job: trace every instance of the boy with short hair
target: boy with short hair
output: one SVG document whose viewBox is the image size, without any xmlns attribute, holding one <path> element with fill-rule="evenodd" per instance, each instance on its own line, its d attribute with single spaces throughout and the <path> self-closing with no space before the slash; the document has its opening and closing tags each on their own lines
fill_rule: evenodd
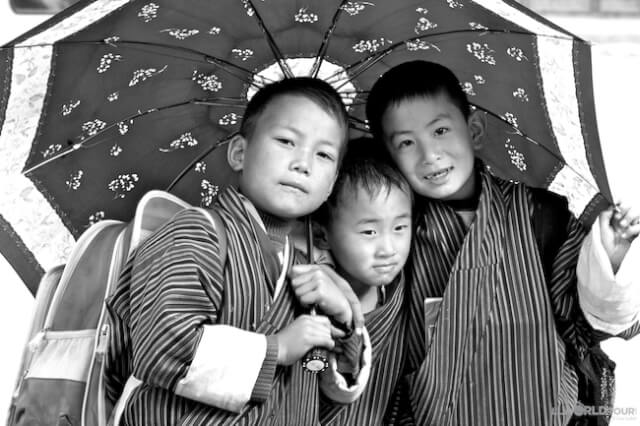
<svg viewBox="0 0 640 426">
<path fill-rule="evenodd" d="M 638 332 L 638 300 L 629 304 L 634 275 L 630 261 L 622 262 L 640 228 L 637 216 L 625 207 L 617 214 L 623 238 L 618 238 L 610 222 L 612 211 L 604 212 L 583 246 L 583 251 L 595 244 L 605 247 L 602 265 L 589 264 L 590 271 L 575 278 L 580 248 L 587 232 L 568 211 L 566 200 L 549 192 L 505 181 L 490 175 L 474 157 L 485 129 L 480 114 L 472 111 L 458 80 L 448 68 L 422 60 L 397 65 L 381 77 L 370 91 L 366 111 L 374 135 L 379 137 L 417 195 L 418 213 L 414 251 L 409 263 L 410 311 L 408 362 L 411 404 L 418 425 L 536 425 L 561 424 L 592 419 L 571 418 L 579 398 L 584 405 L 611 405 L 612 365 L 597 343 L 605 332 L 628 338 Z M 426 331 L 425 318 L 436 317 L 432 332 Z M 587 269 L 583 263 L 577 274 Z"/>
<path fill-rule="evenodd" d="M 368 385 L 358 400 L 348 405 L 338 405 L 325 401 L 321 404 L 320 419 L 322 425 L 383 425 L 390 398 L 403 372 L 405 333 L 407 317 L 403 268 L 409 254 L 412 231 L 412 191 L 402 174 L 393 165 L 384 151 L 378 150 L 370 138 L 359 138 L 350 142 L 332 194 L 315 216 L 320 226 L 321 237 L 317 247 L 329 250 L 338 274 L 347 280 L 360 300 L 368 332 L 371 338 L 372 361 Z M 303 301 L 305 294 L 322 289 L 295 279 L 291 283 Z M 331 395 L 331 390 L 326 388 L 326 393 Z"/>
<path fill-rule="evenodd" d="M 249 101 L 239 133 L 228 145 L 228 161 L 233 170 L 239 172 L 239 189 L 229 188 L 220 194 L 213 208 L 224 228 L 219 230 L 199 209 L 188 209 L 179 213 L 141 245 L 125 267 L 115 293 L 107 302 L 113 331 L 106 363 L 109 397 L 115 401 L 130 375 L 142 383 L 132 391 L 124 409 L 123 422 L 130 425 L 227 424 L 312 425 L 318 422 L 318 402 L 316 376 L 304 371 L 298 362 L 312 347 L 334 348 L 335 340 L 346 334 L 332 326 L 329 317 L 340 323 L 360 325 L 357 308 L 338 288 L 329 294 L 317 295 L 310 303 L 321 305 L 323 316 L 298 315 L 300 306 L 287 280 L 290 264 L 299 262 L 287 236 L 295 220 L 317 209 L 330 193 L 346 143 L 347 115 L 340 97 L 331 86 L 320 80 L 309 78 L 290 78 L 265 86 Z M 226 233 L 227 249 L 226 258 L 220 251 L 220 232 Z"/>
</svg>

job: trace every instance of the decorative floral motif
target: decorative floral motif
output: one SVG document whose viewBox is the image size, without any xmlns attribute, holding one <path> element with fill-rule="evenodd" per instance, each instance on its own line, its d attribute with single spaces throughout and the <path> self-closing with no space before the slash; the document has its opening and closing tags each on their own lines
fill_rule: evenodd
<svg viewBox="0 0 640 426">
<path fill-rule="evenodd" d="M 528 61 L 528 59 L 525 55 L 522 49 L 515 47 L 511 47 L 507 49 L 507 54 L 513 58 L 517 61 L 521 61 L 526 60 Z"/>
<path fill-rule="evenodd" d="M 214 185 L 204 178 L 201 182 L 201 188 L 202 190 L 200 194 L 201 196 L 201 203 L 200 203 L 202 207 L 209 207 L 213 201 L 219 190 L 218 186 Z"/>
<path fill-rule="evenodd" d="M 118 130 L 121 135 L 125 135 L 129 130 L 131 125 L 133 124 L 133 120 L 130 120 L 126 121 L 122 121 L 117 123 Z"/>
<path fill-rule="evenodd" d="M 68 179 L 65 182 L 66 185 L 68 190 L 77 190 L 81 185 L 81 180 L 84 174 L 82 170 L 78 170 L 70 175 Z"/>
<path fill-rule="evenodd" d="M 353 46 L 354 51 L 360 53 L 367 52 L 374 53 L 387 44 L 391 44 L 393 41 L 383 38 L 367 40 L 362 40 L 357 43 Z"/>
<path fill-rule="evenodd" d="M 475 42 L 467 44 L 467 51 L 471 53 L 481 62 L 486 63 L 492 65 L 497 64 L 493 55 L 495 51 L 489 47 L 486 43 L 482 44 Z"/>
<path fill-rule="evenodd" d="M 135 184 L 139 181 L 139 176 L 135 173 L 131 173 L 129 174 L 119 174 L 116 179 L 112 180 L 108 185 L 108 189 L 115 193 L 114 199 L 120 199 L 125 198 L 127 192 L 131 192 L 135 188 Z"/>
<path fill-rule="evenodd" d="M 463 8 L 464 6 L 462 3 L 456 0 L 447 0 L 447 2 L 450 8 L 454 9 L 457 8 Z"/>
<path fill-rule="evenodd" d="M 191 132 L 186 132 L 181 135 L 176 139 L 169 143 L 169 148 L 158 148 L 162 152 L 172 152 L 179 149 L 183 149 L 187 147 L 193 147 L 198 145 L 198 141 L 194 138 Z"/>
<path fill-rule="evenodd" d="M 310 12 L 306 12 L 308 8 L 304 7 L 305 8 L 300 8 L 300 10 L 294 15 L 294 19 L 296 22 L 303 23 L 314 23 L 318 21 L 318 15 L 314 13 Z"/>
<path fill-rule="evenodd" d="M 205 173 L 206 171 L 206 164 L 204 161 L 200 161 L 196 163 L 195 167 L 195 171 L 199 173 Z"/>
<path fill-rule="evenodd" d="M 46 150 L 42 152 L 42 157 L 46 159 L 54 155 L 59 152 L 62 148 L 62 144 L 53 144 L 48 146 Z"/>
<path fill-rule="evenodd" d="M 115 157 L 116 157 L 124 150 L 116 143 L 111 147 L 109 152 L 110 156 Z"/>
<path fill-rule="evenodd" d="M 245 61 L 252 57 L 254 54 L 253 50 L 249 49 L 232 49 L 232 55 L 236 58 L 240 59 L 243 61 Z"/>
<path fill-rule="evenodd" d="M 159 70 L 155 68 L 141 69 L 134 71 L 132 78 L 129 83 L 129 87 L 136 86 L 139 82 L 143 82 L 146 80 L 163 72 L 167 69 L 167 65 Z"/>
<path fill-rule="evenodd" d="M 116 61 L 120 61 L 122 59 L 122 55 L 112 53 L 108 53 L 104 55 L 103 55 L 97 68 L 97 72 L 99 73 L 103 73 L 107 71 L 111 66 L 112 62 Z"/>
<path fill-rule="evenodd" d="M 195 69 L 192 76 L 192 80 L 196 82 L 202 89 L 206 91 L 217 92 L 222 88 L 222 84 L 219 79 L 215 74 L 208 74 L 201 73 L 196 70 Z"/>
<path fill-rule="evenodd" d="M 527 170 L 527 166 L 524 155 L 520 152 L 511 144 L 511 140 L 507 139 L 505 143 L 505 148 L 506 148 L 512 164 L 521 172 L 525 172 Z"/>
<path fill-rule="evenodd" d="M 221 28 L 216 26 L 214 26 L 209 29 L 208 34 L 213 35 L 219 35 L 221 32 Z"/>
<path fill-rule="evenodd" d="M 248 16 L 253 16 L 255 13 L 255 11 L 248 0 L 241 0 L 242 3 Z"/>
<path fill-rule="evenodd" d="M 119 99 L 119 92 L 117 91 L 112 93 L 111 93 L 107 96 L 107 100 L 110 102 L 113 102 Z"/>
<path fill-rule="evenodd" d="M 76 107 L 80 105 L 81 101 L 79 100 L 72 100 L 62 106 L 62 115 L 65 116 L 69 115 Z"/>
<path fill-rule="evenodd" d="M 427 42 L 423 40 L 418 40 L 416 41 L 407 41 L 405 44 L 408 51 L 427 50 L 432 49 L 432 48 L 440 52 L 441 50 L 439 47 L 432 43 Z"/>
<path fill-rule="evenodd" d="M 342 5 L 341 9 L 351 16 L 357 15 L 362 11 L 368 6 L 374 6 L 374 4 L 370 2 L 358 1 L 349 1 Z"/>
<path fill-rule="evenodd" d="M 474 30 L 485 31 L 489 28 L 481 24 L 474 22 L 469 22 L 469 27 Z"/>
<path fill-rule="evenodd" d="M 486 83 L 486 81 L 484 77 L 480 75 L 474 75 L 474 79 L 477 84 L 482 85 Z"/>
<path fill-rule="evenodd" d="M 116 43 L 120 40 L 120 37 L 118 36 L 112 36 L 108 37 L 103 40 L 105 44 L 111 45 L 115 47 Z"/>
<path fill-rule="evenodd" d="M 471 96 L 475 96 L 476 94 L 473 87 L 472 83 L 468 82 L 461 82 L 461 87 L 464 92 L 468 95 Z"/>
<path fill-rule="evenodd" d="M 238 123 L 240 116 L 237 114 L 232 112 L 224 115 L 218 120 L 218 124 L 222 125 L 223 126 L 234 125 Z"/>
<path fill-rule="evenodd" d="M 96 212 L 90 216 L 88 222 L 89 222 L 89 226 L 93 225 L 98 222 L 104 219 L 105 217 L 105 212 L 103 211 L 98 211 Z"/>
<path fill-rule="evenodd" d="M 417 23 L 414 29 L 414 32 L 419 35 L 423 32 L 433 29 L 435 29 L 438 25 L 434 23 L 427 18 L 423 16 L 419 18 Z M 428 14 L 428 10 L 425 8 L 417 8 L 416 11 L 417 12 L 424 15 Z"/>
<path fill-rule="evenodd" d="M 160 32 L 167 32 L 171 36 L 179 40 L 184 40 L 199 33 L 199 30 L 195 29 L 187 29 L 171 28 L 160 30 Z"/>
<path fill-rule="evenodd" d="M 88 122 L 86 122 L 82 125 L 82 129 L 83 133 L 87 136 L 93 136 L 106 127 L 106 122 L 98 119 L 93 120 Z"/>
<path fill-rule="evenodd" d="M 516 119 L 515 115 L 509 112 L 506 112 L 503 117 L 510 125 L 517 129 L 519 127 L 517 117 Z"/>
<path fill-rule="evenodd" d="M 146 23 L 147 23 L 158 17 L 157 16 L 157 12 L 160 6 L 155 3 L 148 3 L 142 7 L 137 16 L 141 18 Z"/>
<path fill-rule="evenodd" d="M 523 88 L 518 88 L 513 92 L 513 96 L 517 99 L 521 100 L 523 102 L 529 102 L 529 98 L 527 93 L 526 92 Z"/>
</svg>

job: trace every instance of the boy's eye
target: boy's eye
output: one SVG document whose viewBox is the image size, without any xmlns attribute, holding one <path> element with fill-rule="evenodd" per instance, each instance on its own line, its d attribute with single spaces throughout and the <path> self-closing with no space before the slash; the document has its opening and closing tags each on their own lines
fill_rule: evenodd
<svg viewBox="0 0 640 426">
<path fill-rule="evenodd" d="M 376 231 L 372 229 L 368 229 L 366 230 L 359 231 L 361 232 L 359 233 L 367 236 L 372 236 L 376 234 Z"/>
<path fill-rule="evenodd" d="M 285 138 L 276 138 L 276 140 L 280 143 L 284 145 L 293 145 L 293 141 L 289 139 Z"/>
<path fill-rule="evenodd" d="M 408 140 L 403 140 L 398 143 L 398 148 L 405 148 L 410 146 L 413 145 L 414 141 L 407 139 Z"/>
<path fill-rule="evenodd" d="M 335 161 L 335 157 L 331 154 L 327 152 L 318 152 L 318 154 L 317 154 L 320 158 L 331 161 Z"/>
<path fill-rule="evenodd" d="M 436 135 L 441 136 L 447 133 L 448 133 L 449 129 L 445 127 L 440 127 L 436 129 L 435 132 Z"/>
</svg>

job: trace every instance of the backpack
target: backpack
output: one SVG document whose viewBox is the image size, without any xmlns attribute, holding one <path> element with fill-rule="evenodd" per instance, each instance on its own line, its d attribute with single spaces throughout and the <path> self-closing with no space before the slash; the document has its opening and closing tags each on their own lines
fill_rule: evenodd
<svg viewBox="0 0 640 426">
<path fill-rule="evenodd" d="M 105 395 L 103 381 L 104 361 L 109 335 L 109 329 L 104 301 L 116 287 L 120 271 L 133 249 L 178 212 L 192 206 L 167 192 L 154 190 L 149 192 L 139 201 L 133 221 L 128 224 L 121 221 L 103 220 L 93 225 L 84 232 L 75 244 L 67 264 L 52 269 L 43 276 L 36 297 L 34 314 L 10 408 L 8 425 L 106 425 L 112 410 Z M 217 213 L 198 208 L 211 219 L 217 229 L 224 229 Z M 221 252 L 226 254 L 226 232 L 219 232 Z"/>
</svg>

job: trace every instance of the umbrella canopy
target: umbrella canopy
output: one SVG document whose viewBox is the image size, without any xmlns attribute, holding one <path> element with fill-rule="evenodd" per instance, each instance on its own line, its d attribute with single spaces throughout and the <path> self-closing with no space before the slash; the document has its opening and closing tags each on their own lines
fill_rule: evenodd
<svg viewBox="0 0 640 426">
<path fill-rule="evenodd" d="M 503 177 L 552 190 L 568 197 L 572 211 L 589 223 L 604 199 L 611 199 L 599 144 L 592 93 L 590 45 L 513 1 L 485 0 L 401 0 L 369 1 L 316 0 L 304 2 L 281 0 L 161 0 L 146 1 L 100 0 L 79 2 L 1 49 L 0 148 L 12 154 L 5 166 L 0 212 L 18 242 L 34 255 L 35 262 L 46 269 L 63 260 L 73 242 L 89 225 L 104 218 L 130 220 L 137 201 L 148 189 L 172 187 L 172 192 L 196 205 L 209 206 L 221 188 L 236 181 L 226 164 L 224 149 L 212 150 L 237 130 L 245 103 L 259 87 L 278 78 L 311 74 L 333 83 L 349 107 L 354 133 L 367 131 L 364 110 L 368 88 L 390 67 L 409 60 L 423 59 L 441 63 L 454 71 L 473 105 L 487 114 L 489 124 L 487 142 L 481 155 L 492 172 Z"/>
</svg>

